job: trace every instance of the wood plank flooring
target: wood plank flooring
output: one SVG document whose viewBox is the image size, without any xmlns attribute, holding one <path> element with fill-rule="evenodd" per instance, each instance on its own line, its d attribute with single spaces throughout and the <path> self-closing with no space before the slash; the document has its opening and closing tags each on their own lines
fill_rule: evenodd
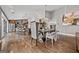
<svg viewBox="0 0 79 59">
<path fill-rule="evenodd" d="M 75 46 L 75 38 L 74 37 L 70 37 L 61 35 L 59 35 L 59 39 L 57 40 L 53 46 L 52 47 L 51 41 L 47 41 L 47 44 L 43 45 L 45 44 L 43 43 L 38 42 L 38 46 L 35 46 L 35 41 L 34 39 L 32 45 L 31 42 L 31 36 L 27 34 L 29 33 L 26 33 L 26 35 L 21 35 L 14 32 L 12 33 L 8 33 L 6 37 L 3 39 L 1 40 L 3 40 L 2 49 L 2 50 L 6 51 L 10 53 L 76 53 Z"/>
</svg>

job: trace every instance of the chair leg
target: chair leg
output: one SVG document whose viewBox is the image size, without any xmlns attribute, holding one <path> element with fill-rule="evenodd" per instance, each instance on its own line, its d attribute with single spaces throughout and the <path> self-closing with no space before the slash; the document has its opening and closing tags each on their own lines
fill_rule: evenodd
<svg viewBox="0 0 79 59">
<path fill-rule="evenodd" d="M 54 44 L 54 39 L 52 39 L 52 47 Z"/>
<path fill-rule="evenodd" d="M 31 38 L 31 46 L 32 44 L 33 38 Z"/>
<path fill-rule="evenodd" d="M 37 45 L 37 38 L 36 40 L 36 47 Z"/>
</svg>

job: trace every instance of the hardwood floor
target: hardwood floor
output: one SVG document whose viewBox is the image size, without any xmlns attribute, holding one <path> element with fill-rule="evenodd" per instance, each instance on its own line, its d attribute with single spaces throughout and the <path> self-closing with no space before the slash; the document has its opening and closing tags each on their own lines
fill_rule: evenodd
<svg viewBox="0 0 79 59">
<path fill-rule="evenodd" d="M 14 33 L 8 33 L 6 37 L 3 39 L 2 50 L 12 53 L 76 53 L 75 46 L 75 41 L 74 37 L 71 37 L 59 35 L 60 38 L 55 42 L 53 46 L 52 47 L 51 41 L 47 41 L 47 44 L 45 45 L 42 43 L 38 42 L 38 46 L 35 46 L 35 41 L 34 39 L 32 45 L 31 43 L 31 39 L 30 34 L 29 36 L 26 32 L 26 35 L 22 35 L 12 32 Z"/>
</svg>

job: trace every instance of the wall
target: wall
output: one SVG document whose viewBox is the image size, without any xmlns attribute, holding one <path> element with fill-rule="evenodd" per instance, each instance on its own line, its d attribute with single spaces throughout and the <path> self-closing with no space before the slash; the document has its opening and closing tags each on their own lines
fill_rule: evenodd
<svg viewBox="0 0 79 59">
<path fill-rule="evenodd" d="M 4 15 L 2 11 L 1 13 L 1 15 L 2 19 L 1 17 L 2 23 L 1 21 L 2 25 L 1 24 L 2 27 L 2 36 L 0 37 L 4 37 L 8 32 L 8 21 Z"/>
<path fill-rule="evenodd" d="M 2 25 L 1 21 L 2 23 L 1 17 L 0 18 L 0 41 L 1 39 L 1 34 L 2 30 L 1 29 L 1 23 Z M 0 11 L 0 16 L 1 16 L 1 9 Z"/>
<path fill-rule="evenodd" d="M 2 39 L 8 32 L 8 23 L 7 19 L 4 14 L 1 8 L 0 9 L 0 39 Z"/>
<path fill-rule="evenodd" d="M 52 19 L 55 23 L 56 21 L 57 26 L 57 30 L 61 31 L 59 32 L 61 33 L 74 35 L 75 33 L 75 32 L 79 31 L 79 25 L 62 25 L 62 15 L 70 12 L 75 11 L 73 12 L 79 11 L 79 6 L 65 6 L 61 8 L 54 11 Z"/>
<path fill-rule="evenodd" d="M 1 21 L 2 19 L 2 36 L 0 37 L 4 37 L 4 19 L 2 17 Z"/>
<path fill-rule="evenodd" d="M 49 19 L 49 20 L 53 20 L 52 19 L 53 14 L 52 16 L 53 11 L 45 11 L 45 17 Z"/>
</svg>

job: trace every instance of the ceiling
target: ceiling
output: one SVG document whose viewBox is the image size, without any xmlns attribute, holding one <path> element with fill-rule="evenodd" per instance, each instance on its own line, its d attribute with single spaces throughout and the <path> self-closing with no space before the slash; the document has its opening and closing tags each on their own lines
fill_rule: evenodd
<svg viewBox="0 0 79 59">
<path fill-rule="evenodd" d="M 64 6 L 65 5 L 47 5 L 46 8 L 47 11 L 52 11 L 60 8 Z"/>
<path fill-rule="evenodd" d="M 2 8 L 9 19 L 20 19 L 28 17 L 27 16 L 29 17 L 34 15 L 37 16 L 38 15 L 45 16 L 44 13 L 45 15 L 45 10 L 48 11 L 52 11 L 60 8 L 64 6 L 62 5 L 2 5 Z M 29 15 L 30 16 L 28 16 L 28 15 Z"/>
</svg>

